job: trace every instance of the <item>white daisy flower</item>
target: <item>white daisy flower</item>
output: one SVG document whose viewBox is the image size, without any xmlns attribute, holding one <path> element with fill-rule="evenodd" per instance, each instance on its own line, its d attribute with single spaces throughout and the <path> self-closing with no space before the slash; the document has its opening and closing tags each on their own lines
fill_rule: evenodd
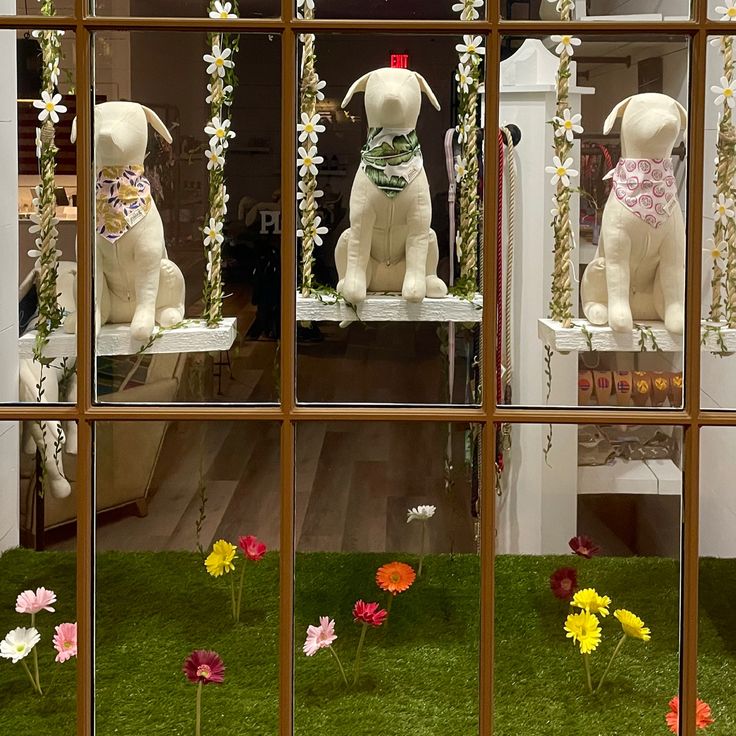
<svg viewBox="0 0 736 736">
<path fill-rule="evenodd" d="M 41 228 L 41 216 L 39 212 L 35 212 L 30 214 L 30 219 L 34 224 L 29 229 L 29 233 L 33 233 L 40 232 Z M 50 221 L 51 228 L 53 228 L 59 223 L 59 219 L 53 216 Z"/>
<path fill-rule="evenodd" d="M 711 259 L 715 261 L 725 259 L 727 255 L 728 246 L 726 242 L 722 241 L 716 246 L 713 240 L 709 238 L 708 242 L 709 248 L 704 248 L 702 253 L 708 254 Z"/>
<path fill-rule="evenodd" d="M 472 74 L 472 70 L 471 66 L 460 63 L 456 72 L 455 77 L 458 83 L 458 87 L 460 91 L 467 93 L 470 85 L 472 85 L 474 81 Z"/>
<path fill-rule="evenodd" d="M 35 132 L 35 139 L 36 155 L 37 159 L 40 159 L 42 154 L 42 150 L 41 129 L 36 127 Z"/>
<path fill-rule="evenodd" d="M 224 148 L 228 147 L 230 139 L 235 137 L 234 131 L 230 130 L 231 121 L 228 118 L 221 121 L 218 117 L 214 117 L 211 121 L 209 121 L 204 129 L 205 133 L 211 136 L 209 143 L 211 149 L 219 144 Z"/>
<path fill-rule="evenodd" d="M 206 98 L 206 103 L 211 104 L 214 98 L 214 94 L 213 89 L 211 84 L 207 84 L 207 90 L 210 94 Z M 222 88 L 223 95 L 227 98 L 232 94 L 233 90 L 233 85 L 227 85 Z"/>
<path fill-rule="evenodd" d="M 582 114 L 571 115 L 571 111 L 568 109 L 563 110 L 563 117 L 558 116 L 553 119 L 557 126 L 555 132 L 555 136 L 560 137 L 565 136 L 569 142 L 573 142 L 575 133 L 580 134 L 584 132 L 583 128 L 580 124 L 582 120 Z"/>
<path fill-rule="evenodd" d="M 299 138 L 299 142 L 303 143 L 308 140 L 312 143 L 317 143 L 318 139 L 318 135 L 326 131 L 325 126 L 319 124 L 321 117 L 318 113 L 311 117 L 305 112 L 301 112 L 301 123 L 297 123 L 297 131 L 300 133 Z"/>
<path fill-rule="evenodd" d="M 437 508 L 433 505 L 422 505 L 409 509 L 407 512 L 407 523 L 418 520 L 421 521 L 426 521 L 434 516 Z"/>
<path fill-rule="evenodd" d="M 471 120 L 468 115 L 463 117 L 463 118 L 456 127 L 456 131 L 458 134 L 458 143 L 461 144 L 465 142 L 468 139 L 469 131 L 471 127 Z"/>
<path fill-rule="evenodd" d="M 310 236 L 316 246 L 320 246 L 323 244 L 322 235 L 326 235 L 328 232 L 328 228 L 324 226 L 321 226 L 321 219 L 318 215 L 314 220 L 313 224 L 303 229 L 297 230 L 297 236 L 303 238 L 306 236 Z"/>
<path fill-rule="evenodd" d="M 734 200 L 731 198 L 727 198 L 724 194 L 720 194 L 717 201 L 713 203 L 714 212 L 717 220 L 719 220 L 723 226 L 727 225 L 729 219 L 733 219 L 736 214 L 734 207 Z"/>
<path fill-rule="evenodd" d="M 318 155 L 318 151 L 316 146 L 311 146 L 308 150 L 303 147 L 298 148 L 297 166 L 300 166 L 300 176 L 304 177 L 308 171 L 315 176 L 318 174 L 317 164 L 321 164 L 324 162 L 324 158 Z"/>
<path fill-rule="evenodd" d="M 725 103 L 732 109 L 736 107 L 736 103 L 735 92 L 733 84 L 726 76 L 721 76 L 721 87 L 715 85 L 711 87 L 711 92 L 717 95 L 714 103 L 719 106 Z"/>
<path fill-rule="evenodd" d="M 460 61 L 464 63 L 468 62 L 471 57 L 485 55 L 485 49 L 482 45 L 483 40 L 481 36 L 463 35 L 463 43 L 456 45 L 456 50 L 461 54 Z"/>
<path fill-rule="evenodd" d="M 322 80 L 317 83 L 316 88 L 316 100 L 321 101 L 325 99 L 325 95 L 322 91 L 326 86 L 326 81 Z"/>
<path fill-rule="evenodd" d="M 460 20 L 477 20 L 480 16 L 480 15 L 477 9 L 483 7 L 483 0 L 470 0 L 470 2 L 458 2 L 452 6 L 452 11 L 461 13 Z"/>
<path fill-rule="evenodd" d="M 315 8 L 315 4 L 314 0 L 297 0 L 296 4 L 297 6 L 297 17 L 302 18 L 303 16 L 303 10 L 306 5 L 306 8 L 313 11 Z"/>
<path fill-rule="evenodd" d="M 222 233 L 223 226 L 223 222 L 217 222 L 214 218 L 210 218 L 208 225 L 204 229 L 204 246 L 211 246 L 217 244 L 219 245 L 223 243 L 224 237 Z"/>
<path fill-rule="evenodd" d="M 306 197 L 309 187 L 308 182 L 300 181 L 298 185 L 300 191 L 297 194 L 297 202 L 299 202 L 299 209 L 303 212 L 306 208 L 307 202 Z M 324 196 L 324 191 L 315 189 L 313 192 L 313 198 L 318 199 Z"/>
<path fill-rule="evenodd" d="M 40 268 L 41 262 L 40 260 L 42 255 L 41 251 L 37 249 L 32 249 L 27 251 L 27 255 L 31 258 L 36 259 L 34 265 L 34 269 L 37 270 Z M 62 251 L 54 248 L 53 254 L 55 259 L 57 260 L 62 256 Z M 37 239 L 36 243 L 39 248 L 42 242 Z"/>
<path fill-rule="evenodd" d="M 560 180 L 563 184 L 566 187 L 570 186 L 570 179 L 578 176 L 579 172 L 571 168 L 574 159 L 571 157 L 562 162 L 558 156 L 553 157 L 553 165 L 546 167 L 545 171 L 553 176 L 551 181 L 552 185 L 557 185 Z"/>
<path fill-rule="evenodd" d="M 233 13 L 231 12 L 232 8 L 232 2 L 220 2 L 220 0 L 215 0 L 214 6 L 214 10 L 210 11 L 209 16 L 210 18 L 219 19 L 230 19 L 238 17 Z"/>
<path fill-rule="evenodd" d="M 225 163 L 225 159 L 223 155 L 223 148 L 219 144 L 205 151 L 205 155 L 208 159 L 207 168 L 209 170 L 222 167 Z"/>
<path fill-rule="evenodd" d="M 463 179 L 467 172 L 467 162 L 462 158 L 457 158 L 455 165 L 455 169 L 456 181 L 459 182 Z"/>
<path fill-rule="evenodd" d="M 559 55 L 564 51 L 570 56 L 574 56 L 574 48 L 581 45 L 582 41 L 580 39 L 570 35 L 552 35 L 551 40 L 558 44 L 554 51 Z"/>
<path fill-rule="evenodd" d="M 212 54 L 204 54 L 203 59 L 208 65 L 206 71 L 207 74 L 217 74 L 220 78 L 225 77 L 226 69 L 234 67 L 234 62 L 229 58 L 232 53 L 232 49 L 228 48 L 221 50 L 218 45 L 213 45 L 212 50 Z"/>
<path fill-rule="evenodd" d="M 736 0 L 725 0 L 725 6 L 717 6 L 714 11 L 721 16 L 718 20 L 723 21 L 736 21 Z"/>
<path fill-rule="evenodd" d="M 48 64 L 48 67 L 50 75 L 50 80 L 54 86 L 58 86 L 59 78 L 60 74 L 59 63 L 59 59 L 55 58 L 52 62 Z"/>
<path fill-rule="evenodd" d="M 40 640 L 40 635 L 38 631 L 35 627 L 27 628 L 19 627 L 10 631 L 0 643 L 0 657 L 10 659 L 12 663 L 16 663 L 26 657 Z"/>
<path fill-rule="evenodd" d="M 54 124 L 59 123 L 59 113 L 65 113 L 68 108 L 64 105 L 60 104 L 62 98 L 61 94 L 57 93 L 52 96 L 45 90 L 41 93 L 42 99 L 33 101 L 33 106 L 41 111 L 38 116 L 39 121 L 43 122 L 49 117 Z"/>
</svg>

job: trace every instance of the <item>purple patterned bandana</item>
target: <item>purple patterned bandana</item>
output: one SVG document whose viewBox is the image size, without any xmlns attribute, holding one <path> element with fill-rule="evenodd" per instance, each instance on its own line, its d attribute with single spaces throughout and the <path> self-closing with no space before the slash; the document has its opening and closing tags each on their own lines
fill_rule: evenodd
<svg viewBox="0 0 736 736">
<path fill-rule="evenodd" d="M 143 175 L 144 167 L 139 165 L 130 165 L 123 167 L 104 167 L 98 172 L 96 184 L 96 233 L 113 244 L 149 212 L 152 202 L 149 180 Z"/>
</svg>

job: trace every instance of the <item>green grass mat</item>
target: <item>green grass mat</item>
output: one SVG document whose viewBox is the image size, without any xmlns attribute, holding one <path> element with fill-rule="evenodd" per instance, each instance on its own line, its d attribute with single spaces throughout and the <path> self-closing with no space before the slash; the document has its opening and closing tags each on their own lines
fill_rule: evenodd
<svg viewBox="0 0 736 736">
<path fill-rule="evenodd" d="M 567 736 L 572 732 L 600 736 L 665 736 L 667 703 L 676 692 L 678 677 L 678 564 L 666 559 L 509 557 L 497 559 L 496 673 L 495 732 L 499 736 Z M 203 736 L 273 736 L 277 733 L 278 677 L 278 556 L 270 553 L 261 563 L 248 565 L 241 625 L 235 626 L 229 616 L 229 582 L 208 577 L 197 555 L 182 553 L 104 553 L 97 558 L 97 733 L 101 736 L 187 736 L 192 735 L 195 689 L 181 674 L 182 660 L 195 648 L 215 648 L 226 662 L 225 685 L 205 687 Z M 309 659 L 300 652 L 307 626 L 326 614 L 337 619 L 335 647 L 347 667 L 351 667 L 360 630 L 350 617 L 355 599 L 384 600 L 373 582 L 375 569 L 392 557 L 368 554 L 306 554 L 297 557 L 295 661 L 295 733 L 299 736 L 473 736 L 478 728 L 479 559 L 470 555 L 428 557 L 423 578 L 395 600 L 389 628 L 369 631 L 363 658 L 363 675 L 356 688 L 345 691 L 328 651 Z M 75 661 L 54 664 L 51 640 L 54 625 L 74 618 L 74 556 L 14 550 L 0 556 L 0 636 L 30 619 L 14 612 L 15 595 L 23 589 L 44 585 L 58 593 L 57 613 L 38 614 L 43 699 L 33 693 L 20 666 L 0 660 L 0 733 L 4 736 L 74 736 Z M 627 641 L 607 683 L 594 699 L 585 692 L 581 659 L 561 630 L 568 607 L 550 595 L 548 575 L 561 564 L 577 566 L 582 586 L 592 586 L 613 598 L 613 605 L 637 612 L 652 630 L 652 642 Z M 705 736 L 733 736 L 736 732 L 736 618 L 731 604 L 736 594 L 736 561 L 707 559 L 701 565 L 700 696 L 711 704 L 716 721 Z M 619 634 L 618 623 L 605 620 L 604 640 L 592 664 L 600 672 Z"/>
</svg>

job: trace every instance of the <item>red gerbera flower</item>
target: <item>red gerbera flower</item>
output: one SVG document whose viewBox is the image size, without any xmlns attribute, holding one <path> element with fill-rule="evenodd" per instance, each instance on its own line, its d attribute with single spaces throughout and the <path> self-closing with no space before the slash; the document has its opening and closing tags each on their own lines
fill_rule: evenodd
<svg viewBox="0 0 736 736">
<path fill-rule="evenodd" d="M 355 604 L 353 611 L 354 621 L 364 623 L 376 628 L 382 626 L 388 615 L 388 610 L 380 609 L 378 603 L 366 603 L 359 599 Z"/>
<path fill-rule="evenodd" d="M 253 535 L 248 535 L 239 537 L 239 545 L 244 555 L 249 559 L 256 562 L 262 559 L 266 552 L 266 545 Z"/>
<path fill-rule="evenodd" d="M 696 728 L 703 729 L 714 723 L 710 706 L 698 698 L 696 708 Z M 676 696 L 669 702 L 670 712 L 665 716 L 668 727 L 673 734 L 679 734 L 679 697 Z"/>
<path fill-rule="evenodd" d="M 556 570 L 550 577 L 550 587 L 554 595 L 561 600 L 571 600 L 578 588 L 577 581 L 577 573 L 575 569 L 566 567 Z"/>
<path fill-rule="evenodd" d="M 186 659 L 183 666 L 183 671 L 189 681 L 195 684 L 199 683 L 206 684 L 214 683 L 219 684 L 223 682 L 225 669 L 223 661 L 217 653 L 213 651 L 201 650 L 195 650 Z"/>
<path fill-rule="evenodd" d="M 569 542 L 569 545 L 572 551 L 577 555 L 589 559 L 600 552 L 600 548 L 594 544 L 592 540 L 587 536 L 581 535 L 572 538 Z"/>
</svg>

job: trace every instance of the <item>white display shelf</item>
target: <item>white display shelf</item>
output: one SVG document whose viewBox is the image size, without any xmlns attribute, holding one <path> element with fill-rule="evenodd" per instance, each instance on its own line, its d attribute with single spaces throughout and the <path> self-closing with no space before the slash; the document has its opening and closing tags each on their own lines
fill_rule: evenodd
<svg viewBox="0 0 736 736">
<path fill-rule="evenodd" d="M 672 460 L 617 460 L 613 464 L 601 466 L 582 466 L 578 468 L 578 495 L 600 494 L 671 495 L 680 495 L 682 486 L 682 474 Z"/>
<path fill-rule="evenodd" d="M 594 326 L 584 319 L 574 319 L 572 328 L 565 328 L 555 320 L 540 318 L 538 322 L 538 333 L 541 340 L 554 350 L 561 353 L 592 350 L 604 352 L 642 352 L 641 340 L 644 339 L 646 350 L 651 351 L 655 350 L 652 337 L 653 335 L 659 350 L 666 352 L 678 352 L 682 350 L 683 339 L 681 335 L 676 335 L 666 330 L 662 322 L 654 321 L 642 321 L 636 323 L 642 328 L 623 333 L 614 331 L 608 326 Z"/>
<path fill-rule="evenodd" d="M 470 301 L 451 296 L 438 299 L 425 298 L 421 303 L 410 303 L 403 299 L 400 294 L 369 294 L 365 301 L 359 305 L 356 312 L 341 300 L 337 301 L 329 297 L 304 296 L 298 293 L 296 300 L 296 321 L 352 322 L 353 321 L 378 322 L 456 322 L 461 323 L 482 322 L 483 297 L 479 293 Z"/>
<path fill-rule="evenodd" d="M 223 319 L 217 328 L 208 328 L 204 320 L 198 319 L 188 320 L 180 327 L 163 331 L 144 353 L 149 354 L 227 351 L 232 347 L 237 335 L 237 318 L 228 317 Z M 131 337 L 129 325 L 117 324 L 109 324 L 102 327 L 97 338 L 97 356 L 134 355 L 141 351 L 142 344 Z M 43 354 L 48 357 L 74 357 L 77 353 L 76 335 L 65 333 L 61 327 L 51 335 Z M 31 329 L 19 339 L 19 358 L 32 358 L 36 331 Z"/>
<path fill-rule="evenodd" d="M 736 329 L 728 327 L 726 323 L 716 323 L 708 321 L 703 321 L 701 345 L 704 351 L 716 353 L 729 353 L 736 352 Z"/>
</svg>

